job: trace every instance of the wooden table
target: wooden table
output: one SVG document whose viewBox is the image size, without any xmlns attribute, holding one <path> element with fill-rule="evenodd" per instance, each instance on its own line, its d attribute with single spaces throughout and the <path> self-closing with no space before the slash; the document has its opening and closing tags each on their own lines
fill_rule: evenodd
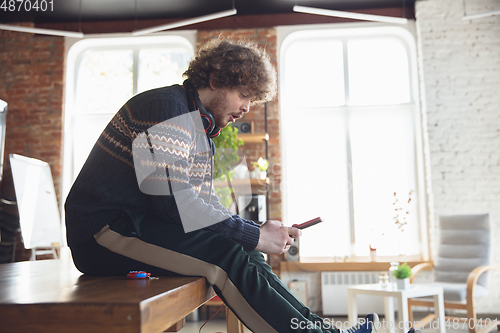
<svg viewBox="0 0 500 333">
<path fill-rule="evenodd" d="M 41 261 L 0 264 L 0 332 L 29 332 L 74 333 L 79 332 L 92 333 L 162 332 L 166 330 L 176 332 L 183 327 L 187 315 L 213 297 L 215 293 L 204 277 L 159 277 L 159 279 L 137 280 L 130 280 L 125 276 L 102 277 L 82 275 L 69 260 L 45 260 Z"/>
<path fill-rule="evenodd" d="M 385 297 L 385 320 L 381 324 L 383 328 L 387 329 L 392 333 L 397 329 L 403 333 L 408 331 L 410 327 L 409 323 L 408 304 L 408 299 L 420 297 L 432 296 L 434 300 L 434 306 L 437 323 L 437 327 L 432 327 L 439 329 L 439 333 L 446 333 L 443 294 L 443 288 L 438 286 L 433 287 L 413 285 L 408 289 L 404 290 L 391 287 L 383 287 L 379 284 L 367 284 L 348 287 L 348 319 L 351 324 L 357 321 L 358 313 L 357 314 L 356 295 L 361 294 Z M 394 308 L 393 299 L 397 299 L 399 323 L 394 321 Z"/>
</svg>

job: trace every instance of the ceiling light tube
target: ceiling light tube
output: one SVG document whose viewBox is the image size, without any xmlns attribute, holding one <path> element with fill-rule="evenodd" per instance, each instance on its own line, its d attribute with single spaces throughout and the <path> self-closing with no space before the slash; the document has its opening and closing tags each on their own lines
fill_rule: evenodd
<svg viewBox="0 0 500 333">
<path fill-rule="evenodd" d="M 219 12 L 197 17 L 179 21 L 177 22 L 167 24 L 154 27 L 137 30 L 132 33 L 133 36 L 138 36 L 160 31 L 172 29 L 197 23 L 213 20 L 220 18 L 229 16 L 237 14 L 237 9 L 232 9 L 225 11 Z"/>
<path fill-rule="evenodd" d="M 480 18 L 497 15 L 500 15 L 500 11 L 492 11 L 494 12 L 490 12 L 473 15 L 464 16 L 462 19 L 465 20 L 470 20 Z"/>
<path fill-rule="evenodd" d="M 47 29 L 28 27 L 13 25 L 0 24 L 0 30 L 7 30 L 21 32 L 31 33 L 38 34 L 51 35 L 67 37 L 83 38 L 84 34 L 81 32 L 76 32 L 59 30 Z"/>
<path fill-rule="evenodd" d="M 403 18 L 386 16 L 366 14 L 351 12 L 322 9 L 295 5 L 293 8 L 294 11 L 303 13 L 320 15 L 336 17 L 347 18 L 351 19 L 372 21 L 388 23 L 407 24 L 408 20 L 409 19 Z"/>
</svg>

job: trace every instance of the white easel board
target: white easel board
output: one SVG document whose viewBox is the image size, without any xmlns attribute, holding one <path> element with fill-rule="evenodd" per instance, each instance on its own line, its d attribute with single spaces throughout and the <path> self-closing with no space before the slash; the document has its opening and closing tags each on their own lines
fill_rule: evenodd
<svg viewBox="0 0 500 333">
<path fill-rule="evenodd" d="M 10 160 L 19 214 L 21 230 L 25 248 L 30 249 L 49 247 L 54 247 L 53 243 L 57 243 L 61 244 L 61 221 L 53 181 L 49 164 L 40 160 L 15 154 L 10 154 Z"/>
</svg>

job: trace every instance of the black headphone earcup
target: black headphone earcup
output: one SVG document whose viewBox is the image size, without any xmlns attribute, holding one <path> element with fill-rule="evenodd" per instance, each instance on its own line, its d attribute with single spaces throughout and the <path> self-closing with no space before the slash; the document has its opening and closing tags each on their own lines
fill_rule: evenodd
<svg viewBox="0 0 500 333">
<path fill-rule="evenodd" d="M 220 135 L 222 129 L 218 127 L 215 127 L 211 133 L 209 134 L 210 138 L 212 138 L 216 137 Z"/>
<path fill-rule="evenodd" d="M 201 114 L 202 121 L 205 129 L 205 133 L 211 138 L 218 137 L 216 136 L 220 135 L 221 129 L 215 125 L 215 120 L 210 112 L 206 114 Z M 200 112 L 201 113 L 201 109 Z"/>
<path fill-rule="evenodd" d="M 194 86 L 186 79 L 183 84 L 186 89 L 188 101 L 189 104 L 191 99 L 194 102 L 193 105 L 194 108 L 198 108 L 205 131 L 205 132 L 210 138 L 214 138 L 220 134 L 221 130 L 220 128 L 216 127 L 215 120 L 213 116 L 209 111 L 205 109 Z M 190 111 L 193 111 L 190 107 Z"/>
<path fill-rule="evenodd" d="M 202 103 L 197 95 L 195 95 L 195 100 L 196 104 L 198 107 L 205 130 L 205 133 L 211 138 L 217 137 L 220 133 L 221 129 L 216 126 L 214 117 L 213 116 L 211 112 L 205 109 Z"/>
<path fill-rule="evenodd" d="M 215 126 L 215 122 L 212 115 L 210 114 L 203 113 L 200 108 L 200 113 L 204 128 L 206 133 L 210 135 L 210 134 L 213 130 Z"/>
</svg>

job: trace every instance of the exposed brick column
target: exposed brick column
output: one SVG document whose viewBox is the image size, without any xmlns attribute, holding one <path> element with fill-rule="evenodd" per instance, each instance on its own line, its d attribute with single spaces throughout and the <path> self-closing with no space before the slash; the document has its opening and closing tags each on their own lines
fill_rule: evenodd
<svg viewBox="0 0 500 333">
<path fill-rule="evenodd" d="M 10 169 L 9 154 L 18 154 L 39 159 L 49 163 L 59 204 L 61 204 L 60 193 L 62 162 L 63 103 L 64 69 L 65 65 L 64 52 L 64 37 L 47 36 L 0 30 L 0 98 L 8 102 L 8 107 L 3 177 L 1 186 L 3 194 L 14 197 L 15 193 Z M 16 261 L 29 259 L 29 251 L 23 251 L 22 243 L 18 242 L 16 257 Z M 17 209 L 9 209 L 10 213 L 17 214 Z M 23 25 L 34 26 L 30 23 Z"/>
<path fill-rule="evenodd" d="M 14 153 L 40 159 L 50 164 L 57 195 L 60 203 L 60 184 L 62 159 L 63 103 L 64 67 L 64 38 L 0 30 L 0 61 L 1 65 L 0 88 L 0 98 L 8 102 L 7 126 L 5 152 L 5 180 L 1 187 L 6 194 L 13 194 L 11 181 L 10 166 L 8 162 L 8 155 Z"/>
<path fill-rule="evenodd" d="M 268 146 L 270 168 L 269 175 L 270 180 L 269 207 L 269 214 L 268 219 L 281 219 L 282 215 L 281 208 L 281 192 L 280 188 L 281 182 L 281 157 L 280 142 L 279 119 L 279 106 L 277 96 L 273 101 L 269 102 L 267 107 L 268 115 L 268 133 L 270 138 Z M 250 40 L 258 44 L 259 47 L 265 49 L 270 56 L 272 64 L 278 69 L 277 62 L 277 33 L 275 28 L 260 28 L 258 29 L 220 30 L 202 30 L 197 32 L 197 49 L 209 40 L 218 36 L 227 37 L 237 40 Z M 253 122 L 255 133 L 265 133 L 265 128 L 264 105 L 251 107 L 251 111 L 240 121 Z M 255 162 L 260 157 L 265 157 L 265 145 L 258 143 L 247 143 L 242 148 L 248 163 Z"/>
</svg>

